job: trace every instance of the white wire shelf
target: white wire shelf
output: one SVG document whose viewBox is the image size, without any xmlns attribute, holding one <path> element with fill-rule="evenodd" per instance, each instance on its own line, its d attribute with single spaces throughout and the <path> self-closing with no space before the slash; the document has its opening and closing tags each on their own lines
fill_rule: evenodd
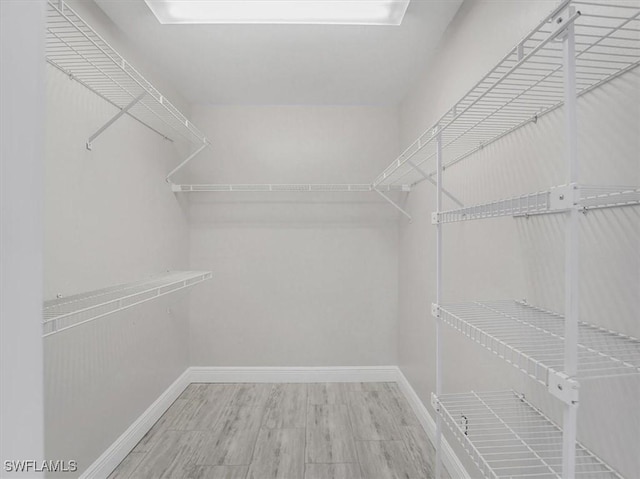
<svg viewBox="0 0 640 479">
<path fill-rule="evenodd" d="M 537 478 L 562 479 L 562 430 L 540 411 L 532 405 L 521 395 L 513 391 L 498 391 L 494 392 L 445 394 L 433 398 L 438 412 L 450 430 L 465 449 L 487 479 L 516 478 Z M 607 479 L 623 479 L 612 468 L 578 442 L 576 448 L 576 478 Z"/>
<path fill-rule="evenodd" d="M 439 312 L 442 321 L 497 355 L 539 382 L 548 386 L 553 380 L 552 375 L 563 372 L 564 350 L 564 318 L 558 314 L 534 307 L 524 302 L 508 300 L 473 302 L 440 305 Z M 580 321 L 578 328 L 578 370 L 577 379 L 591 379 L 640 373 L 640 340 Z"/>
<path fill-rule="evenodd" d="M 172 188 L 174 192 L 369 192 L 374 191 L 373 185 L 368 184 L 172 184 Z M 393 185 L 391 186 L 381 186 L 376 188 L 380 191 L 391 191 L 406 192 L 410 191 L 409 185 Z"/>
<path fill-rule="evenodd" d="M 43 311 L 43 334 L 47 336 L 134 306 L 159 297 L 194 285 L 212 278 L 212 273 L 205 271 L 174 271 L 152 277 L 141 281 L 129 283 L 62 298 L 45 301 Z"/>
<path fill-rule="evenodd" d="M 49 63 L 71 77 L 103 98 L 161 135 L 174 141 L 186 141 L 194 145 L 200 145 L 209 143 L 204 135 L 173 105 L 99 35 L 70 8 L 61 1 L 49 1 L 47 10 L 46 51 L 46 58 Z M 126 110 L 127 106 L 139 98 L 130 109 Z"/>
<path fill-rule="evenodd" d="M 570 201 L 562 201 L 559 197 L 569 196 L 570 187 L 560 186 L 547 190 L 513 197 L 477 205 L 441 212 L 437 218 L 442 223 L 446 223 L 509 216 L 524 216 L 551 213 L 563 211 L 573 206 Z M 592 209 L 607 208 L 636 205 L 640 204 L 640 188 L 612 186 L 577 186 L 578 198 L 575 206 L 585 211 Z"/>
<path fill-rule="evenodd" d="M 424 175 L 433 176 L 435 167 L 426 162 L 435 158 L 438 126 L 442 136 L 442 147 L 445 168 L 455 164 L 494 141 L 554 110 L 563 104 L 562 42 L 555 41 L 565 26 L 571 22 L 575 24 L 577 95 L 581 95 L 640 65 L 640 4 L 579 1 L 565 0 L 512 50 L 483 78 L 430 128 L 417 139 L 376 178 L 373 185 L 415 184 L 425 180 Z M 572 16 L 567 9 L 574 7 L 581 13 Z"/>
</svg>

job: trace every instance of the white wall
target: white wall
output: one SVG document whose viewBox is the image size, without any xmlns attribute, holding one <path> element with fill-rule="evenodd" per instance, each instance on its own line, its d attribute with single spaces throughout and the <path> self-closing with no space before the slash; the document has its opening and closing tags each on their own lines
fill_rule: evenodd
<svg viewBox="0 0 640 479">
<path fill-rule="evenodd" d="M 10 473 L 5 470 L 5 461 L 42 460 L 44 456 L 41 316 L 42 288 L 42 148 L 42 119 L 44 84 L 44 1 L 2 1 L 0 5 L 0 115 L 0 275 L 0 477 L 26 477 L 24 473 Z"/>
<path fill-rule="evenodd" d="M 140 280 L 170 269 L 188 269 L 188 235 L 186 206 L 171 191 L 163 178 L 180 160 L 175 147 L 154 132 L 127 116 L 121 118 L 95 140 L 92 152 L 84 148 L 87 138 L 117 112 L 116 108 L 51 66 L 47 65 L 45 176 L 45 214 L 44 281 L 45 299 L 71 295 L 124 282 Z M 188 294 L 185 290 L 47 337 L 44 342 L 45 370 L 45 451 L 48 459 L 77 459 L 81 473 L 188 367 Z M 100 33 L 126 50 L 126 41 L 93 3 L 76 2 L 72 5 Z M 179 105 L 181 99 L 168 96 Z M 156 76 L 148 78 L 155 85 Z"/>
<path fill-rule="evenodd" d="M 562 312 L 564 295 L 564 237 L 562 216 L 556 215 L 527 219 L 508 218 L 444 225 L 444 301 L 523 298 L 542 307 Z M 469 1 L 464 4 L 447 32 L 438 53 L 401 106 L 401 143 L 406 146 L 429 127 L 554 6 L 555 2 L 509 2 Z M 636 314 L 640 306 L 640 255 L 637 248 L 640 235 L 640 207 L 592 211 L 581 219 L 582 252 L 581 319 L 638 337 L 640 329 Z M 403 223 L 400 230 L 399 363 L 404 373 L 429 409 L 429 396 L 435 386 L 435 326 L 428 307 L 435 298 L 435 228 L 430 224 L 429 213 L 435 209 L 435 189 L 425 182 L 411 192 L 406 206 L 417 220 L 412 224 Z M 563 156 L 563 112 L 557 111 L 494 144 L 445 172 L 444 184 L 467 205 L 520 193 L 532 192 L 565 182 Z M 579 99 L 581 184 L 640 185 L 639 91 L 640 72 L 635 71 Z M 640 477 L 640 463 L 636 452 L 640 446 L 640 413 L 637 407 L 640 385 L 637 377 L 593 382 L 582 386 L 579 414 L 579 438 L 627 477 Z M 490 353 L 445 326 L 444 392 L 514 388 L 525 392 L 530 399 L 558 420 L 559 405 L 541 388 Z M 445 200 L 445 208 L 454 207 Z"/>
<path fill-rule="evenodd" d="M 190 247 L 192 268 L 213 269 L 214 277 L 191 296 L 191 364 L 195 366 L 290 366 L 379 365 L 396 364 L 397 259 L 397 212 L 373 193 L 348 194 L 274 193 L 270 194 L 224 193 L 200 193 L 190 195 Z M 213 147 L 190 165 L 186 180 L 208 183 L 369 183 L 398 149 L 397 109 L 393 108 L 358 107 L 194 107 L 194 120 L 212 140 Z"/>
</svg>

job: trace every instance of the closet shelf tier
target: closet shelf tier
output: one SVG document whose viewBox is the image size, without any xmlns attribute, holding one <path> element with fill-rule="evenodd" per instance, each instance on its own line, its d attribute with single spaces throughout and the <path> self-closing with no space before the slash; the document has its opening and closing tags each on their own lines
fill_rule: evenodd
<svg viewBox="0 0 640 479">
<path fill-rule="evenodd" d="M 455 164 L 494 141 L 554 110 L 563 105 L 563 62 L 562 43 L 558 41 L 566 25 L 571 22 L 575 24 L 577 94 L 582 95 L 637 66 L 640 62 L 640 5 L 613 5 L 603 2 L 575 1 L 565 0 L 511 51 L 459 101 L 414 142 L 375 179 L 374 185 L 407 184 L 413 185 L 436 173 L 434 165 L 426 162 L 436 159 L 436 137 L 442 135 L 442 148 L 445 167 Z M 575 7 L 576 13 L 569 12 L 569 7 Z"/>
<path fill-rule="evenodd" d="M 43 311 L 44 315 L 43 332 L 45 336 L 82 324 L 145 302 L 156 298 L 194 285 L 212 278 L 212 273 L 205 271 L 172 271 L 140 281 L 115 286 L 62 298 L 45 301 Z"/>
<path fill-rule="evenodd" d="M 560 186 L 549 190 L 517 196 L 477 205 L 442 212 L 437 216 L 438 222 L 445 223 L 508 216 L 520 216 L 552 213 L 566 210 L 572 206 L 570 187 Z M 577 186 L 576 206 L 584 211 L 592 209 L 636 205 L 640 204 L 640 188 L 628 187 Z"/>
<path fill-rule="evenodd" d="M 438 309 L 442 321 L 497 355 L 539 382 L 548 386 L 555 383 L 557 374 L 562 374 L 564 357 L 564 318 L 558 314 L 534 307 L 526 303 L 512 300 L 470 302 L 440 305 Z M 640 340 L 580 321 L 578 339 L 578 373 L 575 379 L 591 379 L 640 373 Z"/>
<path fill-rule="evenodd" d="M 49 1 L 47 10 L 46 33 L 46 58 L 49 63 L 94 92 L 110 103 L 166 138 L 175 141 L 184 141 L 197 146 L 209 143 L 204 135 L 130 64 L 70 8 L 60 1 Z M 132 101 L 136 103 L 127 110 Z"/>
<path fill-rule="evenodd" d="M 369 184 L 173 184 L 172 188 L 174 192 L 365 192 L 374 191 L 374 187 Z M 385 192 L 393 191 L 402 192 L 409 192 L 411 188 L 407 185 L 381 186 L 376 189 Z"/>
<path fill-rule="evenodd" d="M 496 392 L 477 392 L 446 394 L 433 398 L 435 408 L 455 437 L 467 451 L 485 477 L 489 479 L 535 477 L 539 478 L 562 479 L 562 430 L 540 411 L 533 406 L 521 395 L 513 391 L 498 391 Z M 576 443 L 576 477 L 587 477 L 595 479 L 622 478 L 613 469 L 579 443 Z"/>
</svg>

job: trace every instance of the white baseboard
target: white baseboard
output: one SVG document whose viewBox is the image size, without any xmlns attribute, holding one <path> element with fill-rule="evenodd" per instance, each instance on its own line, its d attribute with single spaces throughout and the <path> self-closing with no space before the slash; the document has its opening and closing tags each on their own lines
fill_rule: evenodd
<svg viewBox="0 0 640 479">
<path fill-rule="evenodd" d="M 152 403 L 116 441 L 93 463 L 82 474 L 79 479 L 103 479 L 108 477 L 111 473 L 130 452 L 185 389 L 190 384 L 189 377 L 189 368 L 160 395 L 157 400 Z"/>
<path fill-rule="evenodd" d="M 431 441 L 435 444 L 436 425 L 433 418 L 404 375 L 398 368 L 397 371 L 397 383 L 400 390 L 405 396 L 419 420 L 423 428 Z M 443 436 L 442 441 L 442 462 L 452 478 L 470 479 L 470 476 L 447 441 Z"/>
<path fill-rule="evenodd" d="M 396 382 L 408 401 L 429 438 L 433 441 L 435 436 L 435 423 L 432 417 L 407 380 L 397 366 L 375 366 L 371 367 L 190 367 L 91 465 L 80 477 L 80 479 L 105 479 L 110 474 L 144 436 L 190 383 L 301 383 L 324 382 Z M 471 479 L 446 440 L 443 437 L 443 463 L 452 477 L 463 479 Z"/>
<path fill-rule="evenodd" d="M 398 368 L 394 366 L 369 366 L 365 367 L 190 367 L 190 382 L 195 383 L 201 382 L 206 383 L 301 383 L 324 382 L 395 382 L 397 378 Z"/>
</svg>

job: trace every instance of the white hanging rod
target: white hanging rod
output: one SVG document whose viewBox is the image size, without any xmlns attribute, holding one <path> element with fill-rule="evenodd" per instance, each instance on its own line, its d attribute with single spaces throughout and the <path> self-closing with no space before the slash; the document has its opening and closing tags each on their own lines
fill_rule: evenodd
<svg viewBox="0 0 640 479">
<path fill-rule="evenodd" d="M 583 94 L 638 66 L 640 62 L 640 7 L 588 3 L 566 0 L 512 50 L 450 110 L 438 120 L 446 156 L 450 159 L 444 165 L 449 167 L 466 158 L 480 149 L 563 105 L 561 47 L 552 40 L 573 21 L 575 26 L 578 47 L 576 53 L 578 96 Z M 374 185 L 405 184 L 415 185 L 426 178 L 414 169 L 435 158 L 435 138 L 432 127 L 424 133 L 375 179 Z M 571 3 L 583 6 L 582 15 L 568 15 L 564 11 Z M 559 29 L 550 21 L 561 13 L 570 18 L 564 18 Z M 431 177 L 436 173 L 429 167 L 427 176 Z"/>
<path fill-rule="evenodd" d="M 173 192 L 370 192 L 375 191 L 373 186 L 369 184 L 171 184 Z M 392 192 L 409 192 L 411 188 L 407 185 L 392 185 L 379 187 L 379 191 Z"/>
<path fill-rule="evenodd" d="M 189 287 L 212 278 L 212 273 L 207 271 L 175 271 L 165 273 L 140 281 L 128 283 L 76 295 L 45 301 L 43 311 L 43 335 L 47 336 L 129 308 L 157 298 Z"/>
</svg>

